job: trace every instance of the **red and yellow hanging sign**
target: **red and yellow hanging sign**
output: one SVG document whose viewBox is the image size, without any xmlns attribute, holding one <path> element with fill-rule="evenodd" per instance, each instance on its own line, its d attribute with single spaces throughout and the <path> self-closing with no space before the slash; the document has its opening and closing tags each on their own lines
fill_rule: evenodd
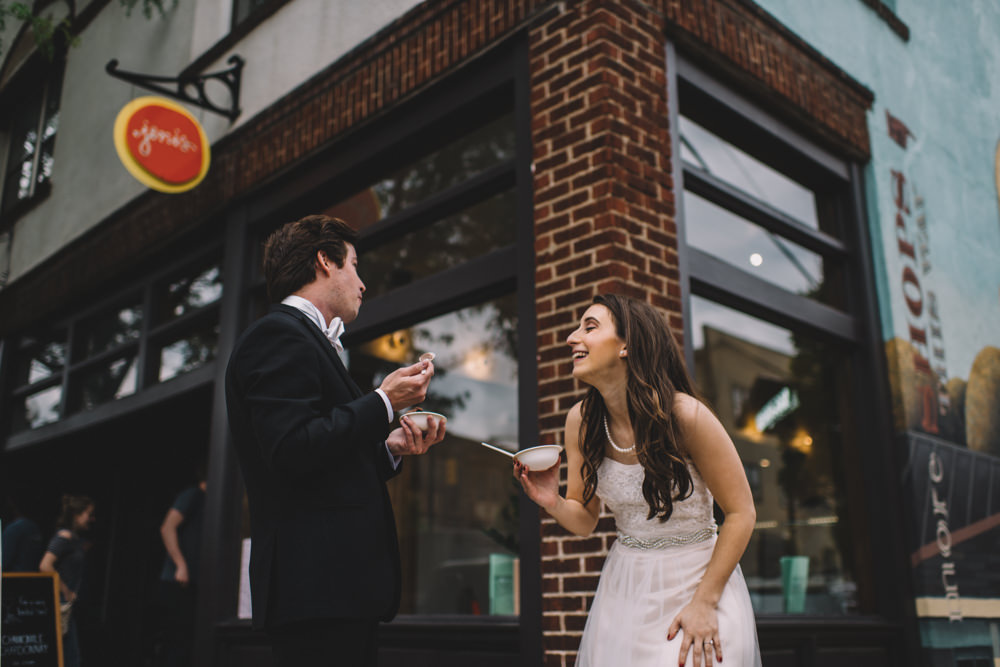
<svg viewBox="0 0 1000 667">
<path fill-rule="evenodd" d="M 204 131 L 196 119 L 183 107 L 162 97 L 146 96 L 134 100 L 121 109 L 115 121 L 114 138 L 116 149 L 123 164 L 134 177 L 148 187 L 166 193 L 179 193 L 192 189 L 202 181 L 208 170 L 210 162 L 210 147 Z"/>
</svg>

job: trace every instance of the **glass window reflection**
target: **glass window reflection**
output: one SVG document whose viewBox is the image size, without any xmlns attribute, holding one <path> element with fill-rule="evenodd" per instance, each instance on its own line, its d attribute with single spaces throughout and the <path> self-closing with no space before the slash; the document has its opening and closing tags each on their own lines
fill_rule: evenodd
<svg viewBox="0 0 1000 667">
<path fill-rule="evenodd" d="M 681 158 L 685 163 L 705 171 L 740 189 L 745 193 L 782 211 L 806 225 L 815 229 L 819 228 L 815 195 L 812 191 L 754 158 L 687 118 L 680 116 L 679 121 L 681 136 Z"/>
<path fill-rule="evenodd" d="M 749 273 L 794 293 L 814 298 L 843 309 L 842 273 L 833 261 L 824 261 L 823 257 L 759 226 L 689 191 L 684 191 L 685 233 L 689 244 Z"/>
<path fill-rule="evenodd" d="M 19 201 L 28 198 L 31 192 L 31 176 L 33 171 L 34 157 L 38 142 L 37 126 L 41 99 L 37 98 L 22 100 L 13 111 L 13 118 L 10 127 L 10 136 L 8 165 L 4 180 L 3 205 L 4 212 Z"/>
<path fill-rule="evenodd" d="M 60 408 L 62 396 L 62 386 L 55 386 L 32 394 L 25 398 L 23 411 L 14 426 L 14 430 L 33 429 L 57 421 L 60 417 Z"/>
<path fill-rule="evenodd" d="M 62 77 L 58 76 L 51 81 L 46 97 L 41 140 L 41 154 L 36 177 L 37 184 L 50 180 L 54 163 L 54 145 L 59 123 L 59 106 L 61 94 Z"/>
<path fill-rule="evenodd" d="M 161 290 L 158 303 L 156 321 L 161 322 L 176 318 L 205 306 L 216 302 L 221 298 L 223 289 L 222 282 L 222 270 L 218 263 L 211 266 L 191 273 L 170 282 Z"/>
<path fill-rule="evenodd" d="M 123 307 L 101 314 L 89 319 L 83 326 L 83 338 L 82 351 L 84 357 L 91 356 L 131 341 L 136 340 L 140 337 L 142 321 L 142 307 L 136 304 Z"/>
<path fill-rule="evenodd" d="M 324 211 L 325 214 L 343 219 L 359 230 L 421 202 L 433 195 L 465 182 L 476 175 L 515 156 L 513 114 L 507 114 L 463 136 L 441 149 L 425 156 L 411 164 L 394 172 Z"/>
<path fill-rule="evenodd" d="M 136 387 L 136 373 L 135 354 L 133 353 L 99 365 L 94 368 L 81 372 L 77 382 L 77 395 L 75 403 L 76 409 L 84 411 L 92 409 L 101 404 L 135 393 Z"/>
<path fill-rule="evenodd" d="M 17 355 L 17 371 L 15 381 L 16 385 L 31 384 L 43 380 L 62 370 L 66 362 L 66 352 L 65 331 L 61 330 L 41 339 L 25 341 L 22 354 Z"/>
<path fill-rule="evenodd" d="M 454 267 L 464 262 L 484 255 L 493 250 L 510 245 L 515 242 L 515 192 L 508 191 L 481 202 L 454 215 L 443 218 L 412 233 L 401 235 L 375 248 L 363 251 L 361 269 L 366 286 L 366 298 L 374 297 L 417 280 Z"/>
<path fill-rule="evenodd" d="M 62 64 L 55 64 L 49 73 L 38 79 L 36 86 L 11 103 L 4 130 L 9 140 L 9 154 L 3 174 L 2 195 L 0 202 L 0 213 L 6 213 L 13 209 L 21 202 L 40 196 L 43 192 L 38 186 L 50 180 L 54 163 L 54 145 L 57 132 L 62 79 Z"/>
<path fill-rule="evenodd" d="M 162 382 L 191 371 L 204 365 L 214 359 L 217 349 L 219 326 L 216 324 L 209 328 L 189 335 L 165 346 L 161 349 L 160 358 L 158 380 Z"/>
<path fill-rule="evenodd" d="M 747 470 L 757 509 L 757 526 L 741 563 L 757 613 L 856 614 L 857 596 L 852 554 L 852 535 L 842 475 L 842 451 L 846 440 L 844 406 L 846 358 L 837 348 L 694 295 L 691 299 L 692 336 L 698 385 L 733 439 Z M 795 585 L 799 574 L 804 587 Z"/>
<path fill-rule="evenodd" d="M 348 348 L 349 371 L 362 388 L 373 389 L 393 369 L 413 362 L 425 351 L 435 352 L 435 374 L 423 409 L 447 415 L 449 435 L 426 455 L 408 459 L 401 475 L 390 483 L 390 492 L 397 515 L 404 573 L 401 614 L 517 614 L 515 586 L 518 548 L 518 490 L 510 473 L 510 460 L 478 445 L 480 441 L 503 443 L 514 449 L 517 438 L 516 300 L 509 296 L 444 315 Z"/>
</svg>

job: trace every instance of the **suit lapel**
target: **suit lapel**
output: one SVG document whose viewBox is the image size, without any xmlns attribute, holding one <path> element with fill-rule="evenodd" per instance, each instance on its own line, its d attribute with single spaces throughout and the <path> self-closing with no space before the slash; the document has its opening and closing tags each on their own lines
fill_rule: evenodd
<svg viewBox="0 0 1000 667">
<path fill-rule="evenodd" d="M 280 304 L 273 308 L 278 312 L 282 312 L 295 318 L 307 331 L 317 345 L 327 354 L 336 370 L 355 398 L 363 397 L 363 392 L 354 381 L 347 370 L 334 347 L 313 322 L 301 311 L 291 306 Z"/>
</svg>

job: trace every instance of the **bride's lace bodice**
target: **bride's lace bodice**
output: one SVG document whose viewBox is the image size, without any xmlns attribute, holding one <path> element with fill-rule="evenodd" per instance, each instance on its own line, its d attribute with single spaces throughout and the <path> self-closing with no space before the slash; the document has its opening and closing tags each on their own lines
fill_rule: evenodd
<svg viewBox="0 0 1000 667">
<path fill-rule="evenodd" d="M 689 462 L 688 469 L 692 477 L 693 493 L 683 501 L 674 501 L 672 515 L 665 523 L 656 518 L 647 521 L 649 507 L 641 492 L 644 475 L 643 467 L 638 464 L 625 464 L 605 457 L 598 468 L 597 494 L 614 515 L 619 533 L 641 540 L 676 539 L 683 543 L 697 535 L 705 535 L 706 530 L 713 532 L 717 529 L 713 514 L 713 498 L 695 466 Z"/>
</svg>

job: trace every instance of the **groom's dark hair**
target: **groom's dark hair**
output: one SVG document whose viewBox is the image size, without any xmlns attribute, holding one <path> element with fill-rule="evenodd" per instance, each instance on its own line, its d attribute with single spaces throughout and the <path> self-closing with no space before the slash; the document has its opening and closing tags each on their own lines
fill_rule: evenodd
<svg viewBox="0 0 1000 667">
<path fill-rule="evenodd" d="M 323 215 L 312 215 L 285 224 L 271 234 L 264 243 L 263 258 L 263 268 L 266 280 L 268 296 L 272 302 L 278 302 L 316 279 L 316 251 L 321 251 L 341 269 L 344 265 L 346 254 L 346 243 L 356 244 L 359 233 L 342 220 Z"/>
</svg>

